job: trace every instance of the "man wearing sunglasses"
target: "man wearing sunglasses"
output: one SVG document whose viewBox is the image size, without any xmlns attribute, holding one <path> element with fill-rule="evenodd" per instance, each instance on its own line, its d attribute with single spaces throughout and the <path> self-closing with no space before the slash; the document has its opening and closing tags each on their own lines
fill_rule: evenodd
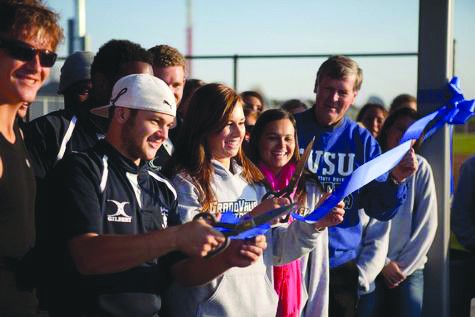
<svg viewBox="0 0 475 317">
<path fill-rule="evenodd" d="M 37 306 L 34 290 L 21 280 L 23 275 L 15 274 L 25 261 L 21 260 L 35 244 L 35 221 L 34 212 L 35 184 L 33 174 L 21 133 L 15 118 L 21 106 L 33 102 L 39 89 L 48 76 L 56 59 L 55 49 L 64 36 L 58 24 L 58 15 L 47 8 L 39 1 L 1 0 L 0 5 L 0 316 L 36 316 Z"/>
</svg>

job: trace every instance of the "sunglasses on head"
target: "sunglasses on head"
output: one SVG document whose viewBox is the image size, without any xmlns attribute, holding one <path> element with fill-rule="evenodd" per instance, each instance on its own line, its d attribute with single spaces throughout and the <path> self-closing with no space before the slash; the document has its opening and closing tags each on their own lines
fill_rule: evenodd
<svg viewBox="0 0 475 317">
<path fill-rule="evenodd" d="M 0 48 L 4 48 L 7 52 L 9 56 L 15 59 L 23 61 L 28 62 L 34 59 L 38 54 L 41 66 L 46 67 L 52 67 L 56 60 L 57 54 L 51 51 L 44 49 L 37 49 L 32 47 L 21 41 L 13 40 L 0 39 Z"/>
</svg>

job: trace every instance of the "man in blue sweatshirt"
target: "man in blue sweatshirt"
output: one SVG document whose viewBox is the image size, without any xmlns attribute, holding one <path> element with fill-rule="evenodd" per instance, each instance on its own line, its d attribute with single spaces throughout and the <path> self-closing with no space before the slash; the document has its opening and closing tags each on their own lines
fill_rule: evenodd
<svg viewBox="0 0 475 317">
<path fill-rule="evenodd" d="M 346 56 L 332 56 L 322 64 L 318 71 L 315 85 L 316 101 L 314 107 L 302 113 L 296 115 L 299 145 L 301 152 L 315 135 L 316 139 L 313 148 L 313 152 L 307 163 L 310 170 L 315 173 L 326 189 L 333 189 L 339 186 L 355 169 L 379 155 L 381 150 L 378 144 L 369 132 L 344 115 L 353 103 L 361 87 L 363 76 L 361 70 L 356 62 Z M 358 210 L 363 209 L 371 217 L 385 222 L 393 217 L 406 196 L 405 178 L 413 173 L 417 168 L 417 161 L 412 148 L 399 164 L 391 172 L 380 177 L 345 198 L 345 218 L 342 223 L 329 229 L 330 281 L 329 308 L 330 316 L 354 316 L 357 303 L 358 271 L 354 261 L 361 240 L 362 230 Z"/>
</svg>

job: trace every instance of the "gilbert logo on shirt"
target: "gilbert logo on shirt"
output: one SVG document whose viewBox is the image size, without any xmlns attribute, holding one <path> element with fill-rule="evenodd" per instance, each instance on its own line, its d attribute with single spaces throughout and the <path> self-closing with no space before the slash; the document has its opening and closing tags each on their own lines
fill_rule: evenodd
<svg viewBox="0 0 475 317">
<path fill-rule="evenodd" d="M 130 204 L 129 202 L 120 202 L 113 200 L 106 200 L 113 203 L 117 207 L 117 211 L 113 214 L 107 216 L 107 220 L 111 222 L 118 222 L 129 223 L 132 221 L 132 217 L 126 214 L 125 209 L 125 205 Z"/>
<path fill-rule="evenodd" d="M 149 167 L 153 170 L 152 171 L 158 172 L 156 171 L 161 171 L 162 167 L 157 165 L 154 164 L 156 163 L 154 163 L 156 159 L 152 159 L 154 160 L 150 160 L 148 163 Z"/>
</svg>

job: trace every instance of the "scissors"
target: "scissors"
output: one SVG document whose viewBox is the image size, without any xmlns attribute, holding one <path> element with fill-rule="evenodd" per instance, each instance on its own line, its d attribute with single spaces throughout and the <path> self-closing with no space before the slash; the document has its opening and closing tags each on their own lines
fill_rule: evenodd
<svg viewBox="0 0 475 317">
<path fill-rule="evenodd" d="M 301 177 L 305 168 L 305 165 L 310 155 L 315 140 L 315 136 L 311 141 L 307 146 L 303 154 L 297 164 L 294 173 L 291 178 L 287 186 L 279 191 L 269 191 L 263 196 L 263 200 L 270 197 L 283 198 L 287 198 L 292 202 L 291 194 L 294 192 L 299 180 Z M 285 218 L 280 220 L 281 223 L 287 223 L 290 215 L 289 213 Z"/>
<path fill-rule="evenodd" d="M 203 219 L 219 231 L 225 236 L 225 242 L 218 247 L 207 254 L 206 258 L 215 256 L 225 250 L 230 244 L 231 237 L 270 222 L 274 219 L 279 217 L 287 213 L 293 212 L 298 208 L 297 204 L 291 204 L 289 205 L 280 207 L 261 214 L 254 217 L 249 217 L 243 216 L 238 223 L 219 222 L 213 214 L 206 212 L 201 212 L 194 216 L 193 220 Z"/>
</svg>

